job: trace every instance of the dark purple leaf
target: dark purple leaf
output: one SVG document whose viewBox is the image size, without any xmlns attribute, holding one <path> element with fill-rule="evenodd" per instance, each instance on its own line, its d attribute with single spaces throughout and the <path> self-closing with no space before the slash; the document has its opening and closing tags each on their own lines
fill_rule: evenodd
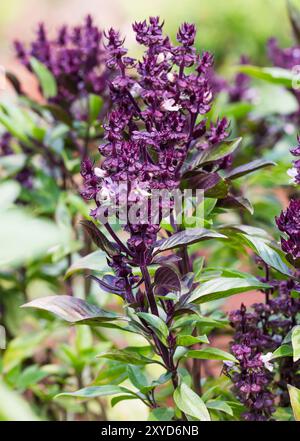
<svg viewBox="0 0 300 441">
<path fill-rule="evenodd" d="M 155 293 L 158 295 L 162 295 L 166 294 L 170 292 L 177 292 L 181 290 L 181 286 L 179 277 L 178 276 L 175 271 L 174 272 L 171 268 L 165 267 L 161 267 L 156 271 L 154 280 L 155 288 Z"/>
<path fill-rule="evenodd" d="M 106 237 L 98 228 L 92 221 L 87 220 L 83 220 L 79 222 L 83 227 L 84 229 L 91 238 L 92 240 L 96 245 L 96 246 L 108 254 L 110 257 L 116 255 L 118 251 L 116 245 L 110 242 Z"/>
<path fill-rule="evenodd" d="M 164 265 L 170 265 L 175 264 L 181 261 L 182 259 L 181 257 L 174 254 L 170 254 L 172 255 L 167 255 L 155 256 L 152 261 L 153 264 Z"/>
<path fill-rule="evenodd" d="M 226 173 L 225 178 L 233 180 L 262 168 L 269 166 L 273 166 L 276 165 L 274 162 L 261 159 L 258 159 L 246 164 L 244 164 Z"/>
<path fill-rule="evenodd" d="M 218 201 L 217 205 L 218 207 L 227 208 L 239 208 L 248 210 L 252 215 L 253 213 L 253 208 L 250 202 L 247 198 L 241 197 L 237 197 L 232 195 L 228 195 L 227 197 Z"/>
<path fill-rule="evenodd" d="M 61 295 L 57 296 L 51 296 L 38 298 L 22 306 L 28 308 L 26 307 L 41 309 L 50 312 L 71 323 L 96 325 L 113 320 L 126 320 L 126 318 L 99 308 L 95 305 L 90 304 L 80 299 L 65 295 Z"/>
<path fill-rule="evenodd" d="M 155 251 L 156 253 L 170 249 L 187 245 L 198 242 L 203 240 L 216 239 L 226 239 L 226 236 L 223 235 L 214 231 L 209 230 L 201 228 L 191 228 L 174 234 L 168 238 L 160 240 L 161 241 L 156 242 L 156 246 Z"/>
<path fill-rule="evenodd" d="M 97 283 L 103 291 L 121 296 L 125 293 L 125 289 L 117 285 L 119 281 L 119 285 L 123 279 L 110 275 L 108 275 L 104 276 L 102 280 L 95 276 L 91 275 L 89 277 Z"/>
</svg>

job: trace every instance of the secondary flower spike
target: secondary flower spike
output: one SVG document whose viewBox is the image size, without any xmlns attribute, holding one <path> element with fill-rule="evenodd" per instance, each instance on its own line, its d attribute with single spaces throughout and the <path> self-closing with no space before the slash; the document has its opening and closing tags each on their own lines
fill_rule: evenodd
<svg viewBox="0 0 300 441">
<path fill-rule="evenodd" d="M 279 230 L 287 235 L 287 239 L 281 237 L 281 245 L 284 252 L 287 253 L 289 259 L 292 263 L 296 265 L 300 257 L 300 200 L 291 200 L 289 205 L 286 210 L 281 212 L 280 216 L 276 218 L 276 222 Z"/>
<path fill-rule="evenodd" d="M 83 25 L 72 27 L 62 26 L 58 31 L 54 38 L 50 38 L 43 23 L 40 24 L 37 31 L 36 39 L 32 41 L 28 50 L 23 43 L 19 41 L 15 41 L 14 45 L 17 56 L 21 62 L 25 65 L 28 70 L 32 71 L 30 60 L 32 56 L 45 65 L 51 72 L 56 80 L 58 91 L 56 96 L 50 99 L 50 101 L 60 105 L 67 110 L 79 98 L 89 93 L 93 93 L 101 95 L 105 92 L 107 79 L 109 73 L 105 66 L 103 39 L 102 32 L 94 24 L 91 16 L 87 16 Z"/>
<path fill-rule="evenodd" d="M 291 180 L 296 184 L 300 184 L 300 159 L 295 159 L 293 162 L 293 168 L 289 169 L 288 172 L 289 176 L 293 179 Z M 291 151 L 292 155 L 296 158 L 300 157 L 300 136 L 298 135 L 297 137 L 298 145 L 295 147 L 291 149 Z"/>
</svg>

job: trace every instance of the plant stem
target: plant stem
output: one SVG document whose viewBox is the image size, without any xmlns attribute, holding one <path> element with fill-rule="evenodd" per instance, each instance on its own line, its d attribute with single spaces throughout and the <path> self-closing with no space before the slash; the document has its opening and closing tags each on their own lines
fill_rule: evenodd
<svg viewBox="0 0 300 441">
<path fill-rule="evenodd" d="M 119 246 L 122 251 L 126 254 L 129 254 L 131 257 L 132 255 L 132 254 L 129 250 L 122 242 L 116 234 L 108 223 L 103 224 L 109 233 Z"/>
<path fill-rule="evenodd" d="M 150 275 L 148 269 L 146 265 L 142 265 L 140 268 L 141 270 L 145 285 L 146 293 L 151 312 L 154 315 L 159 316 L 158 310 L 157 306 L 152 287 L 151 282 Z"/>
</svg>

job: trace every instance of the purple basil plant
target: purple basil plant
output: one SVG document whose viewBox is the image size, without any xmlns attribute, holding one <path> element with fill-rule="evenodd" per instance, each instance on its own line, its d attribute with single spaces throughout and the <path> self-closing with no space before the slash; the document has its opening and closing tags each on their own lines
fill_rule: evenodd
<svg viewBox="0 0 300 441">
<path fill-rule="evenodd" d="M 39 83 L 42 100 L 35 100 L 26 95 L 20 82 L 12 73 L 8 72 L 7 76 L 23 101 L 22 110 L 26 116 L 29 126 L 24 125 L 17 130 L 14 129 L 10 106 L 3 104 L 1 110 L 1 121 L 5 129 L 1 142 L 0 156 L 11 156 L 16 152 L 10 148 L 12 143 L 18 146 L 17 150 L 26 156 L 26 165 L 19 171 L 16 177 L 26 188 L 33 188 L 37 191 L 41 186 L 39 182 L 41 172 L 54 180 L 53 186 L 57 186 L 62 190 L 71 189 L 78 191 L 75 175 L 79 173 L 81 161 L 89 155 L 93 155 L 103 137 L 103 118 L 111 104 L 108 85 L 113 73 L 106 66 L 106 52 L 103 41 L 103 33 L 94 23 L 91 16 L 87 16 L 83 24 L 74 27 L 62 26 L 52 37 L 43 23 L 39 25 L 35 39 L 28 45 L 19 41 L 14 42 L 18 60 L 35 76 Z"/>
<path fill-rule="evenodd" d="M 240 286 L 242 291 L 262 288 L 271 289 L 270 284 L 247 274 L 225 268 L 216 273 L 208 269 L 202 279 L 192 274 L 196 263 L 190 246 L 209 239 L 224 241 L 228 239 L 227 234 L 237 235 L 236 226 L 218 227 L 212 216 L 199 227 L 190 226 L 186 212 L 179 223 L 175 193 L 191 190 L 193 209 L 198 204 L 208 211 L 224 212 L 228 209 L 247 210 L 247 202 L 239 191 L 238 196 L 232 181 L 271 163 L 267 161 L 255 161 L 234 167 L 234 151 L 240 144 L 240 139 L 229 141 L 229 123 L 226 118 L 211 120 L 210 111 L 214 100 L 212 75 L 213 57 L 209 52 L 198 53 L 194 45 L 197 30 L 193 24 L 183 23 L 177 32 L 177 44 L 173 44 L 163 32 L 163 24 L 158 17 L 150 17 L 149 21 L 133 23 L 136 40 L 145 49 L 140 60 L 130 57 L 120 34 L 112 28 L 106 32 L 104 42 L 106 63 L 109 70 L 109 85 L 111 105 L 104 121 L 104 140 L 98 148 L 101 155 L 98 163 L 88 157 L 82 161 L 81 174 L 83 179 L 82 196 L 91 206 L 91 220 L 82 221 L 83 228 L 98 248 L 107 265 L 99 260 L 99 269 L 89 276 L 102 291 L 115 295 L 123 301 L 125 316 L 109 312 L 70 296 L 55 296 L 36 300 L 26 305 L 54 312 L 67 321 L 114 328 L 141 335 L 147 342 L 147 347 L 133 347 L 107 352 L 100 357 L 129 364 L 129 379 L 139 390 L 138 396 L 153 412 L 160 407 L 158 388 L 169 381 L 172 388 L 176 411 L 172 418 L 210 420 L 208 409 L 201 398 L 203 382 L 201 361 L 206 359 L 225 360 L 234 363 L 234 378 L 241 393 L 240 397 L 249 410 L 244 416 L 248 419 L 268 419 L 273 412 L 274 398 L 268 387 L 272 378 L 266 370 L 267 362 L 260 348 L 264 341 L 270 341 L 262 332 L 257 332 L 255 345 L 250 341 L 258 320 L 247 329 L 245 338 L 240 332 L 248 316 L 243 309 L 241 321 L 236 320 L 238 333 L 231 354 L 209 345 L 205 332 L 229 324 L 219 312 L 213 319 L 201 312 L 200 303 L 210 302 L 237 293 Z M 155 362 L 165 369 L 164 374 L 148 386 L 138 383 L 139 367 Z M 89 392 L 110 395 L 112 390 L 88 388 L 74 393 L 84 397 Z M 156 207 L 152 207 L 155 191 L 170 195 L 167 200 L 160 196 Z M 85 267 L 83 262 L 71 270 L 95 268 L 95 264 Z M 114 387 L 112 393 L 124 392 L 122 388 Z M 203 199 L 196 199 L 199 189 Z"/>
<path fill-rule="evenodd" d="M 300 387 L 299 361 L 293 363 L 291 356 L 284 356 L 277 362 L 276 357 L 272 357 L 272 352 L 278 349 L 288 341 L 287 337 L 291 334 L 299 322 L 300 306 L 299 257 L 300 223 L 300 200 L 291 200 L 288 207 L 276 219 L 277 228 L 286 236 L 281 238 L 282 251 L 286 254 L 287 259 L 295 268 L 290 279 L 284 280 L 271 279 L 271 268 L 261 258 L 256 258 L 257 264 L 266 270 L 262 281 L 268 283 L 271 288 L 263 291 L 265 295 L 265 302 L 253 304 L 249 313 L 243 304 L 240 309 L 230 313 L 230 321 L 234 331 L 234 339 L 231 346 L 232 352 L 239 361 L 239 367 L 233 363 L 225 365 L 224 371 L 233 381 L 235 394 L 247 409 L 242 416 L 247 420 L 269 420 L 275 411 L 275 397 L 279 397 L 281 406 L 285 407 L 289 406 L 288 385 Z M 297 159 L 294 163 L 294 177 L 297 184 L 297 168 L 298 164 Z M 293 155 L 298 156 L 298 146 L 292 150 Z M 274 363 L 278 364 L 277 369 L 277 375 L 275 375 Z"/>
<path fill-rule="evenodd" d="M 29 48 L 20 41 L 14 43 L 16 54 L 21 63 L 31 72 L 33 71 L 32 58 L 36 59 L 45 66 L 52 74 L 55 79 L 57 86 L 57 90 L 55 95 L 49 98 L 49 102 L 61 106 L 64 110 L 68 111 L 72 110 L 76 116 L 80 116 L 81 109 L 78 103 L 80 99 L 85 97 L 91 93 L 107 98 L 107 82 L 109 73 L 105 66 L 105 57 L 103 43 L 103 34 L 94 23 L 91 16 L 87 16 L 83 24 L 75 27 L 62 26 L 54 37 L 50 37 L 43 23 L 40 24 L 37 31 L 36 39 L 30 43 Z"/>
</svg>

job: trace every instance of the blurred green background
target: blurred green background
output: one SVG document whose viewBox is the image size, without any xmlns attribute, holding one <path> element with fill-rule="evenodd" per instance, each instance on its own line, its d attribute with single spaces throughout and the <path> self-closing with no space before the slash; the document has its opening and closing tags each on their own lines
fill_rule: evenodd
<svg viewBox="0 0 300 441">
<path fill-rule="evenodd" d="M 246 53 L 258 63 L 262 64 L 266 61 L 265 44 L 267 39 L 275 34 L 284 45 L 290 43 L 290 30 L 285 5 L 285 0 L 145 0 L 84 0 L 0 0 L 0 42 L 1 58 L 11 64 L 11 40 L 16 37 L 29 39 L 38 21 L 45 21 L 49 27 L 55 28 L 62 22 L 74 23 L 80 20 L 82 16 L 91 13 L 101 27 L 117 26 L 126 34 L 132 21 L 142 19 L 152 15 L 160 15 L 166 21 L 166 30 L 174 36 L 178 25 L 184 21 L 190 21 L 196 23 L 198 27 L 197 44 L 214 52 L 218 64 L 237 62 L 240 54 Z M 128 44 L 132 45 L 133 37 L 127 38 Z"/>
<path fill-rule="evenodd" d="M 165 20 L 165 31 L 175 38 L 178 26 L 185 21 L 196 23 L 198 29 L 197 40 L 198 47 L 214 53 L 218 69 L 224 73 L 231 66 L 237 63 L 242 54 L 248 55 L 253 64 L 262 66 L 270 64 L 266 54 L 266 42 L 272 36 L 276 36 L 282 46 L 289 46 L 292 42 L 292 35 L 287 13 L 285 0 L 94 0 L 0 0 L 0 64 L 18 74 L 27 90 L 35 86 L 32 77 L 15 61 L 11 42 L 16 38 L 25 41 L 32 40 L 34 31 L 38 22 L 44 22 L 51 31 L 64 23 L 71 24 L 79 23 L 86 14 L 91 14 L 99 26 L 105 30 L 112 26 L 120 29 L 132 54 L 135 50 L 134 34 L 131 30 L 131 23 L 146 18 L 151 15 L 158 15 Z M 42 253 L 59 240 L 63 243 L 60 230 L 51 224 L 39 223 L 35 220 L 34 229 L 32 225 L 33 220 L 16 211 L 14 221 L 1 212 L 1 205 L 5 208 L 14 204 L 20 190 L 16 185 L 3 185 L 0 190 L 2 198 L 0 205 L 1 218 L 0 227 L 0 264 L 24 259 L 24 253 L 31 242 L 40 246 L 31 252 Z M 43 329 L 43 322 L 33 321 L 29 323 L 30 334 L 28 339 L 25 331 L 21 333 L 20 338 L 16 337 L 6 353 L 6 363 L 13 363 L 13 367 L 7 376 L 9 385 L 15 385 L 22 394 L 27 387 L 29 373 L 34 387 L 41 373 L 38 366 L 26 366 L 29 371 L 21 372 L 22 361 L 31 358 L 38 343 L 45 348 L 55 348 L 51 321 L 48 329 Z M 272 221 L 280 209 L 279 201 L 274 197 L 273 190 L 274 183 L 287 181 L 286 169 L 290 166 L 290 159 L 286 154 L 296 138 L 293 132 L 290 139 L 272 151 L 272 159 L 285 158 L 288 163 L 283 166 L 282 178 L 280 167 L 277 175 L 269 173 L 265 175 L 266 187 L 270 188 L 268 195 L 270 201 L 266 201 L 257 191 L 255 176 L 247 180 L 249 197 L 260 210 L 256 210 L 262 218 L 257 221 Z M 0 419 L 32 419 L 31 410 L 17 394 L 0 382 L 0 395 L 5 403 L 5 409 L 0 408 Z M 79 340 L 84 340 L 78 332 L 75 339 L 73 330 L 57 330 L 58 342 L 66 336 L 76 348 L 75 355 L 67 348 L 58 352 L 58 365 L 57 376 L 61 375 L 59 362 L 68 375 L 71 363 L 67 356 L 76 360 L 84 353 L 83 366 L 89 352 L 101 353 L 99 347 L 80 348 Z M 137 406 L 132 407 L 126 403 L 109 415 L 113 419 L 145 418 L 145 409 Z M 264 99 L 264 115 L 280 109 L 283 114 L 287 105 L 281 91 L 276 95 L 268 91 L 269 103 Z M 24 321 L 24 311 L 18 308 L 23 299 L 16 298 L 15 308 L 8 303 L 14 334 L 18 335 L 15 312 L 20 316 L 20 323 Z M 45 295 L 58 293 L 46 290 L 46 284 L 34 281 L 29 286 L 28 295 Z M 48 395 L 43 390 L 35 389 L 35 393 L 45 403 L 59 391 L 57 384 L 50 384 Z M 26 386 L 18 387 L 16 380 L 18 374 Z M 53 373 L 48 366 L 41 375 L 49 375 Z M 43 415 L 44 410 L 38 401 L 38 413 Z M 0 93 L 0 98 L 10 94 L 8 90 Z M 23 238 L 23 254 L 20 255 L 20 242 Z M 44 343 L 45 336 L 51 335 L 48 344 Z M 50 273 L 49 277 L 55 278 L 57 273 Z M 25 394 L 25 399 L 30 403 L 30 396 Z M 228 303 L 228 310 L 234 306 Z M 300 0 L 294 0 L 300 5 Z"/>
</svg>

